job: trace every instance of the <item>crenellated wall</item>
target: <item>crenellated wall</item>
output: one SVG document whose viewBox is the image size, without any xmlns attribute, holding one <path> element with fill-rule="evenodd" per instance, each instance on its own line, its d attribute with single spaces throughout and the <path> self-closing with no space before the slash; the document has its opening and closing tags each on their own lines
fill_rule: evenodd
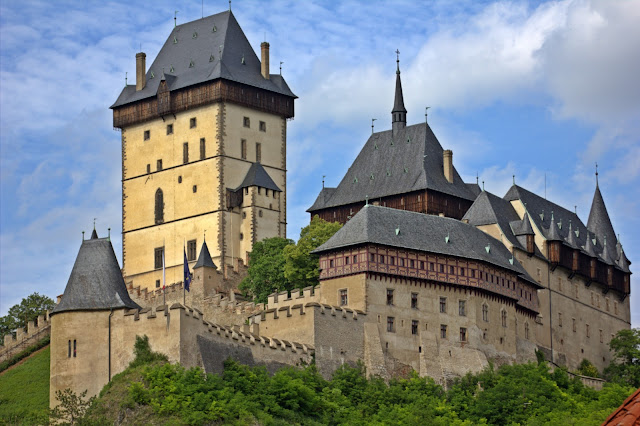
<svg viewBox="0 0 640 426">
<path fill-rule="evenodd" d="M 35 321 L 29 321 L 26 328 L 17 328 L 15 336 L 10 333 L 4 336 L 4 340 L 3 344 L 0 348 L 0 362 L 7 360 L 28 347 L 36 343 L 45 337 L 50 334 L 50 324 L 49 311 L 46 311 L 45 314 L 39 315 Z"/>
</svg>

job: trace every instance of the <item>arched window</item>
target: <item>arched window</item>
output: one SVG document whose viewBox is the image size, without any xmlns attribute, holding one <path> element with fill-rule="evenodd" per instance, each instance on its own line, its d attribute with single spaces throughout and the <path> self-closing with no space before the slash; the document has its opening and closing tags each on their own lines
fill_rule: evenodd
<svg viewBox="0 0 640 426">
<path fill-rule="evenodd" d="M 162 189 L 158 188 L 155 195 L 155 222 L 156 224 L 160 224 L 164 222 L 164 209 L 163 194 Z"/>
</svg>

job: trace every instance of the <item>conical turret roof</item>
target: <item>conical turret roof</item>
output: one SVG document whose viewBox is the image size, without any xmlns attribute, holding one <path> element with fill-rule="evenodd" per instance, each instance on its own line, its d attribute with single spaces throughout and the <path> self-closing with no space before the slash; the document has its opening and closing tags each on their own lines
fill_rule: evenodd
<svg viewBox="0 0 640 426">
<path fill-rule="evenodd" d="M 578 249 L 579 247 L 575 233 L 575 232 L 572 228 L 572 223 L 570 220 L 568 236 L 565 240 L 567 244 L 571 247 L 575 249 Z"/>
<path fill-rule="evenodd" d="M 604 241 L 603 250 L 601 254 L 600 253 L 601 258 L 605 263 L 609 265 L 613 265 L 614 264 L 614 260 L 611 256 L 610 252 L 607 246 L 607 239 L 605 236 Z"/>
<path fill-rule="evenodd" d="M 396 73 L 396 83 L 395 90 L 394 105 L 391 113 L 398 112 L 402 112 L 406 113 L 407 111 L 404 105 L 402 87 L 400 75 L 399 64 L 398 62 L 398 67 Z"/>
<path fill-rule="evenodd" d="M 552 241 L 562 241 L 563 239 L 560 234 L 559 231 L 558 227 L 555 221 L 555 219 L 552 212 L 552 216 L 550 225 L 548 230 L 547 231 L 547 240 Z"/>
<path fill-rule="evenodd" d="M 593 233 L 599 240 L 603 240 L 606 238 L 610 250 L 615 246 L 617 239 L 612 225 L 598 184 L 596 188 L 594 195 L 590 212 L 587 224 L 587 229 Z"/>
<path fill-rule="evenodd" d="M 103 310 L 126 308 L 141 308 L 129 297 L 118 262 L 109 238 L 98 238 L 94 229 L 91 239 L 83 241 L 60 303 L 53 309 L 52 314 L 70 311 Z"/>
<path fill-rule="evenodd" d="M 583 248 L 584 252 L 591 257 L 597 257 L 592 239 L 592 237 L 588 231 L 586 233 L 586 239 L 585 244 Z"/>
<path fill-rule="evenodd" d="M 621 244 L 619 240 L 616 246 L 616 250 L 618 254 L 618 257 L 616 261 L 616 265 L 625 272 L 630 272 L 630 271 L 629 267 L 631 262 L 629 260 L 626 256 L 623 249 Z"/>
<path fill-rule="evenodd" d="M 217 266 L 214 263 L 212 259 L 205 240 L 202 246 L 199 256 L 194 268 L 205 267 L 211 267 L 217 270 Z"/>
</svg>

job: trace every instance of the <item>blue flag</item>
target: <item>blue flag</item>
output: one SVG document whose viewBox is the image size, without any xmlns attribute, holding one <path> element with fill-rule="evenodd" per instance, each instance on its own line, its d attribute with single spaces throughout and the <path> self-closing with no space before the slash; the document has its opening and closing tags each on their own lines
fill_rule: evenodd
<svg viewBox="0 0 640 426">
<path fill-rule="evenodd" d="M 186 291 L 190 291 L 190 286 L 192 278 L 192 276 L 189 270 L 188 261 L 187 262 L 186 250 L 184 253 L 184 288 Z"/>
</svg>

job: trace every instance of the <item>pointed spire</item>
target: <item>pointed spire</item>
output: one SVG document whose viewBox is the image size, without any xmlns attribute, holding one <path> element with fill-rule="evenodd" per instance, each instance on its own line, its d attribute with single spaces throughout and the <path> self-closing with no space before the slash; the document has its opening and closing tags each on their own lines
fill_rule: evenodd
<svg viewBox="0 0 640 426">
<path fill-rule="evenodd" d="M 586 233 L 586 241 L 584 246 L 583 247 L 584 252 L 591 257 L 597 257 L 594 246 L 593 241 L 588 231 Z"/>
<path fill-rule="evenodd" d="M 523 224 L 522 231 L 524 235 L 535 235 L 529 219 L 528 212 L 525 212 L 522 220 Z"/>
<path fill-rule="evenodd" d="M 553 211 L 551 217 L 551 221 L 547 234 L 547 240 L 550 241 L 561 241 L 563 240 L 561 236 L 560 235 L 559 230 L 554 218 Z"/>
<path fill-rule="evenodd" d="M 569 230 L 568 235 L 566 239 L 567 244 L 571 247 L 575 249 L 579 248 L 577 241 L 575 233 L 572 228 L 572 222 L 570 219 L 569 224 Z"/>
<path fill-rule="evenodd" d="M 399 60 L 399 50 L 396 50 L 397 58 L 396 85 L 395 90 L 394 105 L 392 111 L 392 130 L 394 134 L 398 131 L 406 127 L 406 115 L 407 111 L 404 105 L 401 81 L 400 77 Z"/>
<path fill-rule="evenodd" d="M 216 269 L 218 267 L 214 264 L 209 251 L 206 242 L 203 242 L 199 256 L 197 261 L 195 265 L 194 264 L 194 269 L 201 267 L 210 267 Z"/>
<path fill-rule="evenodd" d="M 603 250 L 601 254 L 601 257 L 604 262 L 609 265 L 613 265 L 615 263 L 614 262 L 608 249 L 607 244 L 607 240 L 606 236 L 604 237 Z"/>
<path fill-rule="evenodd" d="M 629 266 L 631 262 L 628 259 L 625 254 L 619 239 L 618 240 L 616 247 L 617 255 L 616 265 L 625 272 L 630 272 Z"/>
<path fill-rule="evenodd" d="M 600 240 L 606 239 L 611 249 L 616 246 L 617 239 L 612 225 L 600 190 L 598 184 L 596 187 L 587 224 L 587 229 L 592 233 Z"/>
</svg>

